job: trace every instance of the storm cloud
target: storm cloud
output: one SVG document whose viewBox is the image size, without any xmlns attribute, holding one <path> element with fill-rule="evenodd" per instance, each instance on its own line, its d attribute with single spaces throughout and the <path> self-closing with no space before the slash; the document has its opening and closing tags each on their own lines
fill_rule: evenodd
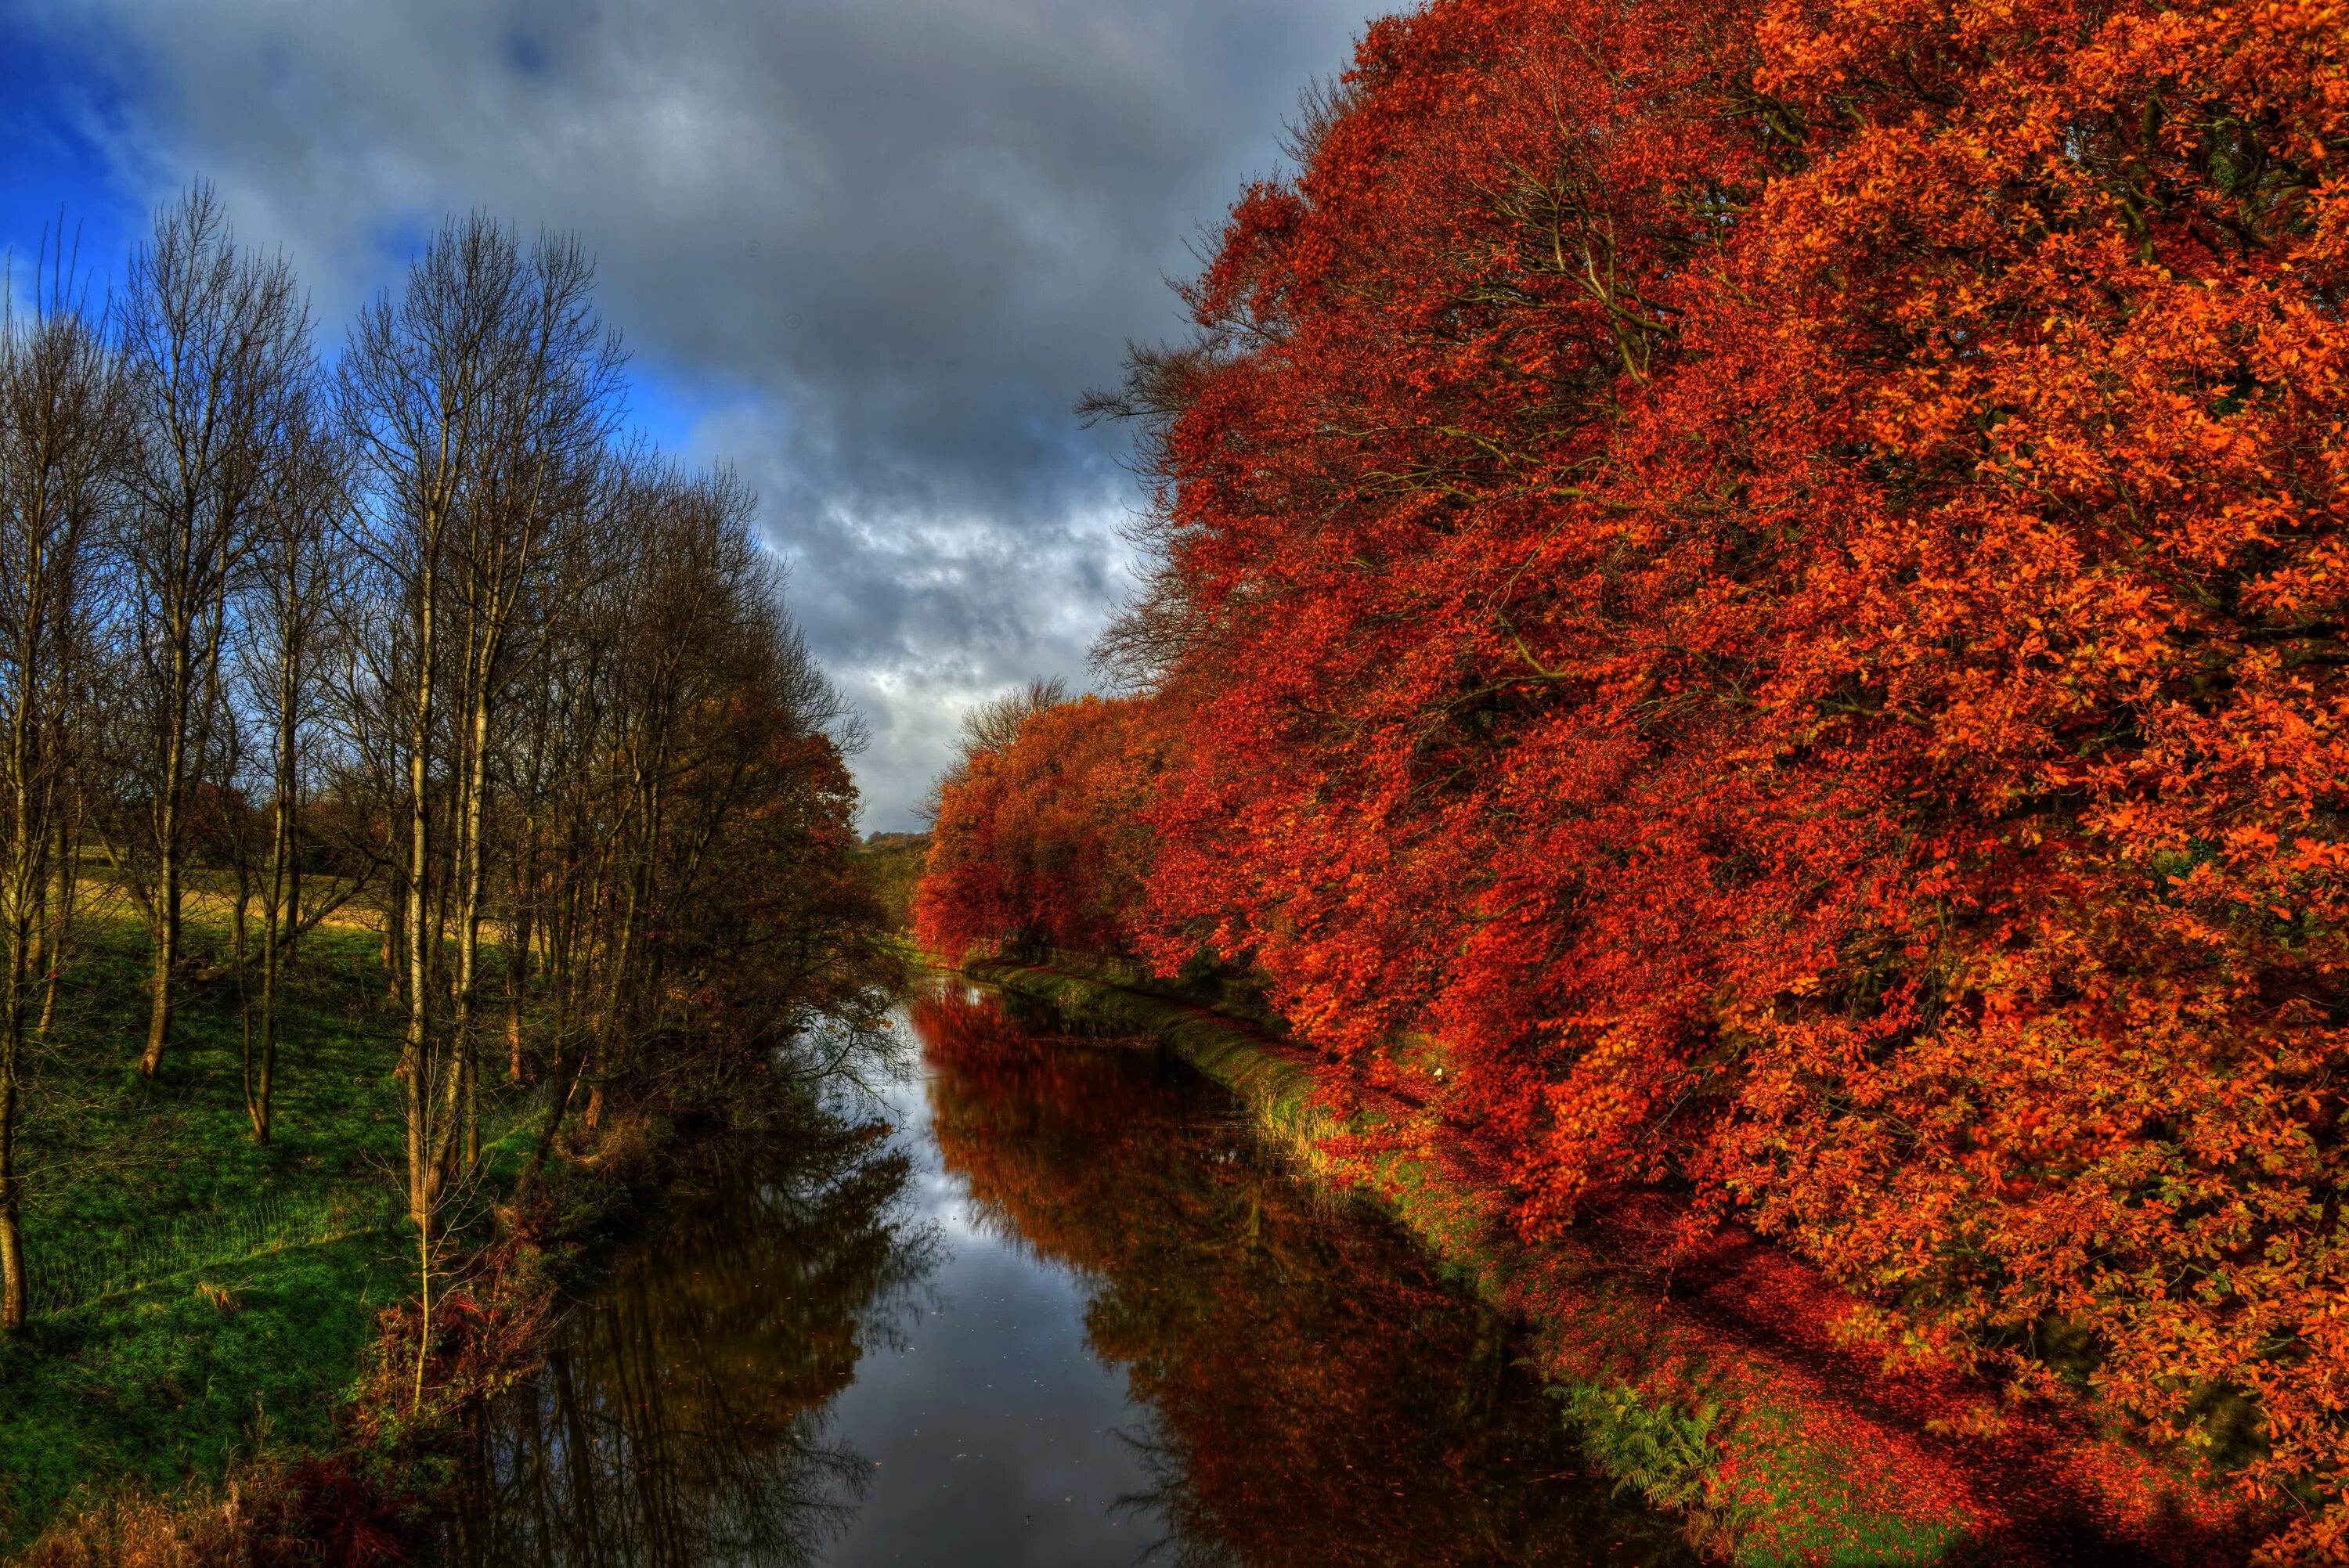
<svg viewBox="0 0 2349 1568">
<path fill-rule="evenodd" d="M 1084 676 L 1084 650 L 1131 581 L 1119 529 L 1138 497 L 1116 433 L 1079 431 L 1068 410 L 1082 388 L 1115 377 L 1123 343 L 1180 326 L 1164 280 L 1193 266 L 1186 246 L 1218 220 L 1244 180 L 1274 170 L 1281 124 L 1308 79 L 1341 69 L 1371 8 L 1361 0 L 671 0 L 671 4 L 473 0 L 79 0 L 72 5 L 0 2 L 0 45 L 11 30 L 78 74 L 64 109 L 126 199 L 147 203 L 202 173 L 217 183 L 245 239 L 285 248 L 304 272 L 329 331 L 396 273 L 445 213 L 481 206 L 523 227 L 575 230 L 599 257 L 606 310 L 635 352 L 641 422 L 693 460 L 732 464 L 756 487 L 811 642 L 870 724 L 874 742 L 858 764 L 869 829 L 905 827 L 969 705 L 1035 674 Z"/>
</svg>

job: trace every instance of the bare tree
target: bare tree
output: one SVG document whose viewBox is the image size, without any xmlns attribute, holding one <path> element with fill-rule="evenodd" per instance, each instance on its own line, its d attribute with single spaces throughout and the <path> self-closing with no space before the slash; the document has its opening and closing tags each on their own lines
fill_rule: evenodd
<svg viewBox="0 0 2349 1568">
<path fill-rule="evenodd" d="M 610 438 L 617 423 L 622 358 L 616 339 L 604 330 L 592 310 L 593 266 L 574 239 L 545 237 L 533 248 L 508 332 L 513 340 L 496 389 L 475 488 L 452 542 L 450 583 L 462 625 L 453 744 L 456 777 L 451 815 L 455 954 L 450 997 L 451 1044 L 463 1088 L 465 1159 L 479 1160 L 478 1068 L 473 1014 L 487 872 L 491 758 L 501 744 L 514 687 L 533 670 L 549 642 L 542 631 L 609 569 L 610 552 L 597 550 Z"/>
<path fill-rule="evenodd" d="M 260 997 L 244 1080 L 247 1109 L 256 1142 L 267 1143 L 271 1137 L 282 971 L 305 929 L 300 837 L 305 779 L 305 755 L 319 726 L 319 691 L 330 618 L 347 595 L 349 574 L 338 550 L 353 504 L 348 449 L 307 385 L 283 405 L 277 460 L 262 489 L 242 662 L 247 702 L 268 736 L 269 840 L 261 888 Z M 356 890 L 346 884 L 336 897 L 347 898 Z M 331 906 L 322 903 L 312 923 Z"/>
<path fill-rule="evenodd" d="M 848 841 L 847 718 L 783 613 L 777 567 L 757 541 L 754 498 L 729 474 L 693 474 L 617 441 L 623 355 L 595 313 L 593 265 L 571 239 L 528 244 L 481 215 L 445 224 L 399 288 L 363 311 L 332 376 L 320 372 L 290 270 L 239 250 L 213 194 L 201 184 L 158 215 L 105 329 L 56 298 L 24 320 L 0 315 L 0 1324 L 21 1323 L 26 1307 L 17 1150 L 27 1042 L 48 1029 L 75 934 L 85 824 L 152 934 L 152 995 L 141 1070 L 159 1074 L 189 985 L 232 975 L 246 1034 L 242 1091 L 255 1141 L 270 1142 L 278 1109 L 286 977 L 306 933 L 354 899 L 381 917 L 388 1006 L 398 1010 L 407 1194 L 428 1312 L 453 1205 L 481 1178 L 482 970 L 502 974 L 511 1076 L 524 1076 L 526 1033 L 560 1092 L 540 1130 L 535 1171 L 580 1100 L 594 1133 L 616 1092 L 643 1105 L 694 1075 L 770 1070 L 777 1046 L 823 1009 L 876 1037 L 883 961 L 857 944 L 859 881 L 835 862 Z M 181 915 L 215 855 L 233 872 L 226 962 L 199 965 Z M 984 722 L 1017 725 L 1017 703 Z"/>
<path fill-rule="evenodd" d="M 363 312 L 341 365 L 337 403 L 370 484 L 372 547 L 379 589 L 393 610 L 376 620 L 381 642 L 371 683 L 383 694 L 402 773 L 403 863 L 396 882 L 405 943 L 407 1026 L 399 1068 L 404 1086 L 409 1206 L 426 1246 L 444 1187 L 447 1150 L 460 1084 L 446 1060 L 431 984 L 445 927 L 435 916 L 437 810 L 441 787 L 438 678 L 448 655 L 443 624 L 451 541 L 477 491 L 477 469 L 494 427 L 496 400 L 512 346 L 508 329 L 523 288 L 523 259 L 503 228 L 478 214 L 436 234 L 396 299 L 388 294 Z"/>
<path fill-rule="evenodd" d="M 132 500 L 129 558 L 137 588 L 125 643 L 140 807 L 131 811 L 133 885 L 153 932 L 152 1007 L 140 1070 L 151 1078 L 160 1070 L 170 1035 L 181 951 L 182 888 L 192 833 L 190 791 L 211 762 L 233 586 L 253 542 L 252 515 L 264 492 L 284 422 L 281 407 L 308 361 L 308 317 L 287 264 L 239 251 L 212 189 L 200 183 L 157 216 L 151 241 L 133 253 L 117 327 L 135 416 L 127 480 Z"/>
<path fill-rule="evenodd" d="M 0 1328 L 20 1328 L 26 1317 L 28 1286 L 20 1222 L 22 1196 L 15 1150 L 28 1023 L 35 998 L 32 963 L 52 850 L 60 830 L 68 769 L 67 736 L 88 603 L 116 495 L 113 484 L 122 431 L 121 386 L 109 348 L 58 289 L 27 319 L 0 315 L 0 810 L 5 814 L 5 859 L 0 861 L 0 924 L 6 969 L 0 973 Z"/>
<path fill-rule="evenodd" d="M 609 433 L 616 420 L 619 351 L 592 314 L 592 268 L 574 242 L 545 240 L 527 254 L 504 227 L 480 214 L 444 227 L 412 271 L 402 295 L 382 299 L 363 315 L 342 366 L 338 403 L 368 482 L 370 545 L 380 594 L 397 611 L 374 616 L 371 669 L 354 694 L 375 704 L 392 694 L 402 778 L 402 869 L 393 893 L 400 907 L 408 1026 L 400 1069 L 406 1083 L 411 1212 L 428 1230 L 451 1175 L 459 1130 L 469 1127 L 467 1156 L 477 1152 L 471 1016 L 490 849 L 488 792 L 509 693 L 543 645 L 536 631 L 580 576 Z"/>
</svg>

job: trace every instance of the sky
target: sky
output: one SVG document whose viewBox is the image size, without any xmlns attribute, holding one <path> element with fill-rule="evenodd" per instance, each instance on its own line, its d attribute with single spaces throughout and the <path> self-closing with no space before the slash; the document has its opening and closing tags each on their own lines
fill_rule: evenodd
<svg viewBox="0 0 2349 1568">
<path fill-rule="evenodd" d="M 1278 171 L 1281 129 L 1309 81 L 1342 71 L 1373 0 L 0 0 L 0 242 L 20 278 L 59 221 L 100 287 L 155 206 L 202 176 L 225 198 L 240 240 L 292 258 L 330 349 L 358 304 L 394 281 L 445 216 L 481 207 L 521 229 L 576 232 L 598 260 L 604 313 L 630 347 L 635 423 L 689 461 L 730 464 L 761 493 L 766 537 L 789 566 L 792 611 L 871 737 L 856 763 L 866 830 L 909 830 L 969 707 L 1038 676 L 1092 686 L 1086 650 L 1135 579 L 1122 530 L 1141 500 L 1121 431 L 1080 429 L 1070 409 L 1085 388 L 1115 380 L 1126 341 L 1174 336 L 1184 324 L 1166 281 L 1185 274 L 1245 181 Z"/>
</svg>

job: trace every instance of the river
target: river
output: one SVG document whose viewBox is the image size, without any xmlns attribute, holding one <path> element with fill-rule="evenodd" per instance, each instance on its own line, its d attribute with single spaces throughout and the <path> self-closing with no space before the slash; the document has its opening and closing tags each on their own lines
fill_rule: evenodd
<svg viewBox="0 0 2349 1568">
<path fill-rule="evenodd" d="M 1157 1048 L 1071 1041 L 1013 1015 L 998 998 L 951 985 L 908 1009 L 920 1065 L 861 1115 L 713 1168 L 568 1315 L 543 1370 L 482 1414 L 462 1460 L 462 1499 L 440 1557 L 466 1567 L 751 1564 L 765 1568 L 1108 1568 L 1133 1563 L 1294 1568 L 1451 1564 L 1677 1564 L 1692 1561 L 1670 1527 L 1580 1472 L 1552 1402 L 1524 1370 L 1507 1326 L 1442 1281 L 1411 1243 L 1371 1210 L 1318 1193 L 1250 1131 L 1230 1096 Z"/>
</svg>

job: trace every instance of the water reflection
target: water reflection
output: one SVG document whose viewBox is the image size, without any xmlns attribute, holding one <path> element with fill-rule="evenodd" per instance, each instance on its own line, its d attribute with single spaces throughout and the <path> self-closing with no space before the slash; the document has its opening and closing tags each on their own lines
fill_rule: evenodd
<svg viewBox="0 0 2349 1568">
<path fill-rule="evenodd" d="M 1153 1562 L 1271 1568 L 1690 1562 L 1671 1533 L 1578 1474 L 1553 1408 L 1518 1367 L 1506 1326 L 1445 1285 L 1390 1226 L 1302 1188 L 1238 1121 L 1228 1096 L 1156 1051 L 1071 1044 L 977 994 L 952 989 L 914 1006 L 926 1074 L 895 1100 L 888 1140 L 837 1125 L 710 1180 L 574 1320 L 543 1373 L 483 1417 L 466 1457 L 469 1499 L 451 1530 L 450 1559 L 472 1565 L 1017 1564 L 1030 1568 Z"/>
<path fill-rule="evenodd" d="M 873 1127 L 815 1122 L 789 1149 L 715 1157 L 696 1195 L 675 1202 L 654 1243 L 626 1260 L 596 1297 L 575 1311 L 542 1371 L 485 1413 L 469 1434 L 463 1504 L 450 1523 L 442 1559 L 475 1568 L 532 1563 L 577 1568 L 721 1564 L 785 1568 L 818 1563 L 852 1519 L 869 1480 L 864 1460 L 831 1430 L 828 1405 L 851 1382 L 866 1350 L 899 1341 L 937 1255 L 936 1234 L 906 1221 L 904 1200 L 910 1162 Z"/>
<path fill-rule="evenodd" d="M 947 1160 L 1003 1233 L 1081 1269 L 1095 1285 L 1084 1321 L 1093 1352 L 1123 1369 L 1149 1418 L 1135 1437 L 1148 1480 L 1133 1501 L 1156 1517 L 1166 1561 L 1267 1568 L 1692 1561 L 1661 1522 L 1628 1512 L 1578 1470 L 1553 1405 L 1519 1367 L 1504 1324 L 1439 1280 L 1422 1255 L 1383 1222 L 1300 1186 L 1278 1157 L 1237 1121 L 1226 1096 L 1154 1051 L 1073 1048 L 1029 1028 L 988 998 L 950 993 L 916 1006 L 932 1078 L 935 1130 Z"/>
</svg>

